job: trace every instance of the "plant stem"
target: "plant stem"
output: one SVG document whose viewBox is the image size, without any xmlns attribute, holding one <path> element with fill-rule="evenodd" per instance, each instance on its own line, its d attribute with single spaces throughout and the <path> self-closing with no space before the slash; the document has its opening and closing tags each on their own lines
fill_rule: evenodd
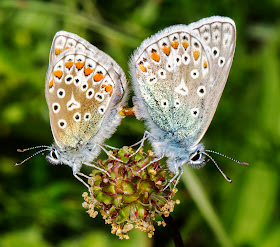
<svg viewBox="0 0 280 247">
<path fill-rule="evenodd" d="M 164 217 L 163 215 L 161 216 L 166 223 L 169 227 L 171 229 L 172 235 L 174 241 L 175 247 L 182 247 L 184 246 L 182 238 L 179 230 L 176 223 L 170 214 L 168 217 Z"/>
</svg>

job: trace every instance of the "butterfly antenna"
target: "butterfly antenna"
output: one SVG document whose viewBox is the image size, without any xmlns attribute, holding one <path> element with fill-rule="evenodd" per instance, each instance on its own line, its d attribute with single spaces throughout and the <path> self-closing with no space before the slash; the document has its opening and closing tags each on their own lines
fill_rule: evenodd
<svg viewBox="0 0 280 247">
<path fill-rule="evenodd" d="M 24 149 L 17 149 L 17 152 L 24 152 L 36 149 L 41 148 L 49 148 L 49 146 L 43 145 L 39 146 L 37 146 Z"/>
<path fill-rule="evenodd" d="M 233 158 L 218 152 L 211 150 L 204 150 L 207 152 L 214 153 L 221 156 L 233 161 L 237 163 L 245 166 L 249 166 L 249 165 L 248 163 L 239 161 Z"/>
<path fill-rule="evenodd" d="M 24 163 L 35 156 L 45 151 L 50 150 L 50 147 L 46 146 L 47 148 L 37 151 L 37 152 L 23 160 L 23 161 L 15 163 L 15 167 L 16 166 L 20 165 Z M 30 148 L 29 150 L 36 149 L 34 148 Z M 28 150 L 23 149 L 26 151 Z"/>
<path fill-rule="evenodd" d="M 228 178 L 225 174 L 220 168 L 216 162 L 213 157 L 211 157 L 208 153 L 202 152 L 202 154 L 206 155 L 215 165 L 219 171 L 228 182 L 232 183 L 232 181 L 229 177 Z"/>
</svg>

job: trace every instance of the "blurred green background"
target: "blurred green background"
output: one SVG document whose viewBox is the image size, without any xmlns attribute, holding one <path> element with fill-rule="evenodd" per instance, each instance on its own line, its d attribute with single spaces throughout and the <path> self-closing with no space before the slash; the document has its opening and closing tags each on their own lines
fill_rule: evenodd
<svg viewBox="0 0 280 247">
<path fill-rule="evenodd" d="M 120 240 L 110 233 L 110 226 L 105 224 L 100 215 L 95 219 L 91 219 L 82 207 L 84 186 L 72 176 L 72 170 L 66 166 L 56 166 L 48 164 L 43 156 L 39 155 L 19 167 L 13 167 L 14 163 L 28 157 L 28 153 L 17 153 L 16 149 L 45 144 L 49 145 L 53 142 L 44 93 L 44 80 L 47 69 L 49 51 L 54 34 L 61 29 L 76 33 L 114 58 L 124 70 L 130 80 L 127 63 L 130 55 L 143 39 L 168 26 L 181 23 L 187 24 L 212 15 L 230 16 L 237 24 L 237 47 L 227 84 L 213 120 L 203 140 L 206 147 L 229 155 L 240 160 L 250 163 L 250 167 L 244 167 L 222 157 L 213 156 L 226 174 L 233 180 L 232 185 L 225 181 L 214 165 L 210 163 L 200 170 L 192 170 L 186 167 L 176 198 L 181 200 L 181 204 L 176 206 L 172 215 L 179 227 L 185 246 L 280 246 L 280 195 L 279 191 L 280 165 L 280 79 L 280 4 L 280 0 L 256 1 L 244 1 L 225 0 L 221 1 L 159 0 L 140 1 L 136 0 L 125 1 L 55 0 L 28 1 L 0 0 L 0 130 L 1 144 L 0 167 L 0 246 L 6 247 L 13 246 L 47 246 L 174 246 L 169 227 L 156 227 L 154 239 L 148 239 L 146 234 L 135 230 L 130 234 L 131 240 Z M 144 124 L 133 117 L 127 117 L 107 144 L 119 147 L 135 143 L 143 136 Z"/>
</svg>

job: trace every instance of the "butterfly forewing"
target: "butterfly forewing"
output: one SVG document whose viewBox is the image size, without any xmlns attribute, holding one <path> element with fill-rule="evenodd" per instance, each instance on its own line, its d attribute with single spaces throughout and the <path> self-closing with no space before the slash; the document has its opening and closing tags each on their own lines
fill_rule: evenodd
<svg viewBox="0 0 280 247">
<path fill-rule="evenodd" d="M 182 25 L 177 25 L 166 29 L 159 33 L 151 37 L 148 41 L 144 41 L 144 46 L 141 46 L 134 56 L 137 81 L 136 88 L 139 88 L 150 116 L 152 120 L 156 125 L 169 134 L 176 136 L 177 139 L 184 139 L 196 134 L 200 125 L 203 109 L 198 110 L 198 101 L 202 101 L 197 94 L 197 89 L 207 84 L 211 67 L 211 63 L 209 56 L 199 38 L 194 36 Z M 148 47 L 142 51 L 141 47 Z"/>
<path fill-rule="evenodd" d="M 235 28 L 231 21 L 220 23 L 218 18 L 215 22 L 210 18 L 205 18 L 210 20 L 210 22 L 203 20 L 188 26 L 182 25 L 171 26 L 145 40 L 132 57 L 131 64 L 132 72 L 136 78 L 134 85 L 137 97 L 139 101 L 143 101 L 149 116 L 146 120 L 150 120 L 168 135 L 173 135 L 176 140 L 187 139 L 191 145 L 196 145 L 201 139 L 208 127 L 215 112 L 219 100 L 226 82 L 233 56 L 235 45 Z"/>
<path fill-rule="evenodd" d="M 68 146 L 74 147 L 79 143 L 83 142 L 86 143 L 95 136 L 101 128 L 106 126 L 107 132 L 112 132 L 114 128 L 110 131 L 110 126 L 111 122 L 105 123 L 103 121 L 108 115 L 113 118 L 111 110 L 116 114 L 118 106 L 122 100 L 126 86 L 126 80 L 123 72 L 113 59 L 76 35 L 65 32 L 59 32 L 55 37 L 52 45 L 50 57 L 50 63 L 46 79 L 46 85 L 45 89 L 47 102 L 49 107 L 51 126 L 54 138 L 56 143 L 59 147 Z M 64 49 L 57 55 L 57 44 L 63 43 L 64 48 L 69 40 L 71 44 L 77 44 L 68 49 Z M 87 49 L 80 49 L 83 45 Z M 66 39 L 65 35 L 71 36 Z"/>
</svg>

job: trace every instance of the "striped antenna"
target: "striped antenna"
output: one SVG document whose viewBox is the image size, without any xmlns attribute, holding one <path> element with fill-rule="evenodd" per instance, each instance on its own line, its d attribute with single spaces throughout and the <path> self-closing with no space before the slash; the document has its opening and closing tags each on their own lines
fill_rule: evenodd
<svg viewBox="0 0 280 247">
<path fill-rule="evenodd" d="M 249 166 L 249 165 L 248 163 L 239 161 L 233 158 L 218 152 L 211 150 L 205 150 L 205 152 L 214 153 L 221 156 L 233 161 L 237 163 L 242 165 Z"/>
</svg>

